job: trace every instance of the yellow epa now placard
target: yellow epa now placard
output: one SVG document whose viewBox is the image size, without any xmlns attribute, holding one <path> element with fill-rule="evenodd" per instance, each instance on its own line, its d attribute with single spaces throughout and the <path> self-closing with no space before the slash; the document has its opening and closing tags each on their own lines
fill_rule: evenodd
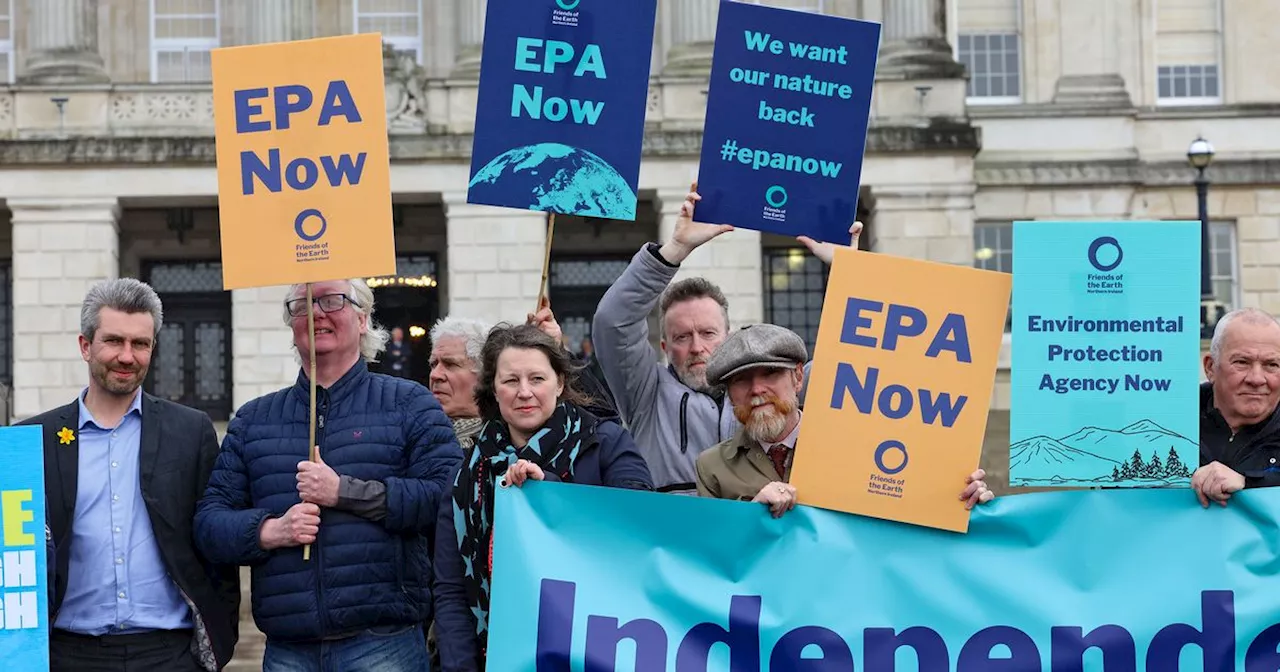
<svg viewBox="0 0 1280 672">
<path fill-rule="evenodd" d="M 837 249 L 826 292 L 791 477 L 801 504 L 958 532 L 967 531 L 970 513 L 959 499 L 967 477 L 979 464 L 1011 288 L 1010 274 L 847 249 Z"/>
<path fill-rule="evenodd" d="M 211 56 L 212 65 L 219 208 L 224 290 L 395 274 L 395 255 L 391 205 L 389 149 L 386 125 L 382 43 L 380 34 L 357 35 L 215 49 Z"/>
</svg>

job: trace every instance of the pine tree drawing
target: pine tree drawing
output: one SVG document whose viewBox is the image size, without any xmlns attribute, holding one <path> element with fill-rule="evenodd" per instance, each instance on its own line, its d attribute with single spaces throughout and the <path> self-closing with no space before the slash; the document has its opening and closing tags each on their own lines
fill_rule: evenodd
<svg viewBox="0 0 1280 672">
<path fill-rule="evenodd" d="M 1172 445 L 1169 450 L 1165 466 L 1165 473 L 1167 478 L 1185 478 L 1191 476 L 1188 468 L 1181 462 L 1180 458 Z"/>
<path fill-rule="evenodd" d="M 1132 479 L 1145 477 L 1146 473 L 1146 466 L 1138 449 L 1136 449 L 1129 463 L 1129 474 L 1128 478 Z"/>
<path fill-rule="evenodd" d="M 1124 481 L 1133 478 L 1131 463 L 1125 461 L 1120 467 L 1118 480 Z"/>
<path fill-rule="evenodd" d="M 1112 478 L 1113 481 L 1118 481 L 1122 480 L 1122 478 L 1118 467 L 1113 467 Z"/>
<path fill-rule="evenodd" d="M 1146 474 L 1149 478 L 1158 479 L 1163 479 L 1166 475 L 1165 468 L 1162 464 L 1157 453 L 1154 452 L 1150 462 L 1147 466 Z"/>
</svg>

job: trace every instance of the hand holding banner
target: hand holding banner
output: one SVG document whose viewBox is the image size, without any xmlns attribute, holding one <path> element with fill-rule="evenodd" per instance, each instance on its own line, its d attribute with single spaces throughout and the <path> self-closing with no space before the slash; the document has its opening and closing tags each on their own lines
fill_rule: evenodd
<svg viewBox="0 0 1280 672">
<path fill-rule="evenodd" d="M 1201 510 L 1189 489 L 1041 493 L 1002 498 L 975 511 L 971 533 L 963 535 L 801 507 L 776 520 L 757 504 L 551 483 L 528 483 L 497 492 L 488 668 L 489 672 L 594 670 L 798 670 L 965 672 L 1181 671 L 1273 670 L 1280 666 L 1280 626 L 1274 599 L 1280 588 L 1280 559 L 1272 533 L 1280 523 L 1280 487 L 1236 493 L 1227 509 Z"/>
<path fill-rule="evenodd" d="M 392 274 L 396 271 L 381 34 L 356 35 L 273 44 L 214 49 L 212 59 L 224 289 L 306 283 L 310 393 L 309 445 L 316 451 L 316 375 L 313 282 Z M 309 559 L 310 545 L 303 548 L 303 559 Z"/>
</svg>

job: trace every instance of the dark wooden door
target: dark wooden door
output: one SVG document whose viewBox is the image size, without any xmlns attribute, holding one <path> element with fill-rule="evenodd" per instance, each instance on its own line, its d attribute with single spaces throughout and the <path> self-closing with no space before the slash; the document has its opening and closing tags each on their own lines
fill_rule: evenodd
<svg viewBox="0 0 1280 672">
<path fill-rule="evenodd" d="M 161 298 L 164 312 L 163 321 L 144 388 L 155 396 L 205 411 L 215 421 L 228 421 L 232 410 L 232 308 L 230 292 L 221 291 L 221 267 L 217 262 L 158 262 L 150 265 L 146 276 Z"/>
</svg>

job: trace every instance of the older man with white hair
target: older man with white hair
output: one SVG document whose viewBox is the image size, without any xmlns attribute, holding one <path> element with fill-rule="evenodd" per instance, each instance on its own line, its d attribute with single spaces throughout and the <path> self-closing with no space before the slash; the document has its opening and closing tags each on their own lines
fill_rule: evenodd
<svg viewBox="0 0 1280 672">
<path fill-rule="evenodd" d="M 432 392 L 453 424 L 458 441 L 464 451 L 471 447 L 482 425 L 474 395 L 479 373 L 480 353 L 492 325 L 475 319 L 453 316 L 448 316 L 438 321 L 432 328 L 429 335 L 432 345 L 429 361 L 429 385 Z"/>
<path fill-rule="evenodd" d="M 1207 381 L 1201 385 L 1200 426 L 1200 468 L 1192 475 L 1192 486 L 1203 507 L 1215 502 L 1225 506 L 1232 494 L 1244 488 L 1280 485 L 1280 393 L 1280 321 L 1262 310 L 1248 308 L 1229 312 L 1216 325 L 1208 353 L 1202 360 Z"/>
<path fill-rule="evenodd" d="M 440 502 L 463 458 L 450 423 L 432 393 L 415 381 L 369 372 L 368 366 L 384 349 L 388 335 L 372 321 L 374 295 L 365 282 L 359 279 L 313 283 L 317 458 L 309 461 L 309 369 L 303 366 L 294 385 L 245 403 L 230 424 L 207 489 L 195 515 L 197 547 L 217 562 L 252 566 L 254 620 L 267 639 L 262 669 L 297 671 L 330 669 L 403 671 L 429 669 L 421 623 L 431 619 L 432 579 L 430 547 Z M 312 355 L 306 286 L 293 286 L 284 305 L 296 349 L 304 362 Z"/>
</svg>

